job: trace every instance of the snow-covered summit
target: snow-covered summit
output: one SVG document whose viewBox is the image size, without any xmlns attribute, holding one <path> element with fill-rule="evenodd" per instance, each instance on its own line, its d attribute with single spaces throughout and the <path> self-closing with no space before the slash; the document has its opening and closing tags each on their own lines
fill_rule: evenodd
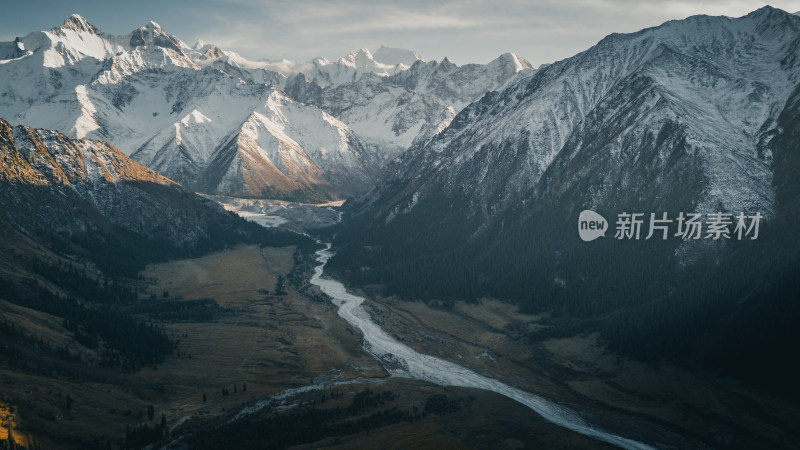
<svg viewBox="0 0 800 450">
<path fill-rule="evenodd" d="M 151 20 L 148 24 L 135 30 L 128 35 L 130 37 L 128 41 L 129 49 L 131 49 L 142 46 L 156 46 L 171 49 L 180 52 L 184 49 L 189 49 L 189 47 L 177 38 L 165 32 L 159 24 Z"/>
<path fill-rule="evenodd" d="M 75 138 L 98 138 L 110 141 L 120 149 L 182 183 L 212 193 L 283 196 L 294 191 L 318 197 L 352 195 L 369 187 L 378 168 L 414 143 L 423 141 L 442 130 L 460 109 L 489 91 L 501 88 L 518 75 L 525 64 L 506 54 L 489 64 L 457 66 L 448 60 L 426 63 L 413 51 L 380 47 L 374 54 L 365 47 L 333 61 L 321 58 L 306 62 L 249 60 L 234 52 L 200 40 L 191 48 L 154 21 L 118 37 L 104 32 L 79 15 L 72 15 L 62 25 L 47 31 L 35 32 L 11 42 L 0 43 L 0 92 L 14 94 L 0 96 L 0 114 L 13 123 L 58 130 Z"/>
<path fill-rule="evenodd" d="M 414 64 L 417 60 L 423 60 L 421 56 L 418 53 L 408 50 L 382 46 L 373 53 L 373 58 L 376 62 L 387 65 L 395 66 L 401 64 L 409 67 Z"/>
<path fill-rule="evenodd" d="M 364 211 L 377 224 L 390 222 L 402 210 L 414 215 L 413 206 L 451 196 L 470 200 L 452 211 L 480 217 L 481 226 L 489 226 L 507 208 L 522 216 L 542 202 L 596 210 L 624 208 L 660 211 L 679 208 L 689 213 L 758 211 L 768 219 L 776 210 L 771 140 L 782 131 L 777 121 L 796 93 L 800 75 L 800 17 L 766 6 L 741 18 L 695 16 L 629 34 L 611 34 L 588 50 L 512 81 L 505 89 L 487 95 L 463 109 L 448 127 L 425 144 L 412 148 L 388 168 L 370 200 L 378 206 L 378 198 L 391 199 L 376 211 Z M 429 73 L 419 63 L 399 76 L 415 86 L 437 86 L 425 81 Z M 516 67 L 515 57 L 507 54 L 488 65 Z"/>
<path fill-rule="evenodd" d="M 364 76 L 376 75 L 380 77 L 387 77 L 408 69 L 414 62 L 421 60 L 416 53 L 405 50 L 389 49 L 382 47 L 376 52 L 377 58 L 366 48 L 362 48 L 333 61 L 323 58 L 317 58 L 307 62 L 295 62 L 286 60 L 276 61 L 247 62 L 252 67 L 257 67 L 276 71 L 288 77 L 301 73 L 321 87 L 325 87 L 358 81 Z"/>
<path fill-rule="evenodd" d="M 69 30 L 79 33 L 83 32 L 97 34 L 104 34 L 101 30 L 87 21 L 87 20 L 78 14 L 73 14 L 67 18 L 61 26 L 51 29 L 55 33 L 63 32 Z"/>
<path fill-rule="evenodd" d="M 46 31 L 37 31 L 15 39 L 13 48 L 9 43 L 0 43 L 0 50 L 17 48 L 18 52 L 0 51 L 3 60 L 8 60 L 7 56 L 19 57 L 26 56 L 34 59 L 32 69 L 43 66 L 52 68 L 77 65 L 86 58 L 102 61 L 113 57 L 121 52 L 134 50 L 138 47 L 153 46 L 171 49 L 179 53 L 189 48 L 178 39 L 164 31 L 156 22 L 151 22 L 125 35 L 116 36 L 106 33 L 78 14 L 73 14 L 65 20 L 62 25 Z M 27 54 L 19 53 L 26 50 Z"/>
</svg>

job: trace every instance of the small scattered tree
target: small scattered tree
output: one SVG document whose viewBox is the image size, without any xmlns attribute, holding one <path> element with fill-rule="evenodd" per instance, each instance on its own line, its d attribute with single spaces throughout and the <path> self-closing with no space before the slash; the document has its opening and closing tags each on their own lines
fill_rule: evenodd
<svg viewBox="0 0 800 450">
<path fill-rule="evenodd" d="M 147 409 L 148 419 L 150 421 L 152 421 L 154 417 L 154 406 L 152 405 L 148 405 Z"/>
<path fill-rule="evenodd" d="M 203 393 L 202 396 L 202 401 L 205 403 L 207 401 L 207 397 L 205 393 Z"/>
<path fill-rule="evenodd" d="M 276 296 L 282 296 L 287 294 L 287 293 L 285 289 L 285 280 L 283 276 L 280 276 L 277 278 L 275 290 L 274 292 Z"/>
<path fill-rule="evenodd" d="M 68 394 L 67 393 L 66 400 L 66 408 L 67 410 L 71 410 L 72 406 L 72 400 L 70 395 Z"/>
<path fill-rule="evenodd" d="M 7 439 L 8 447 L 12 449 L 16 449 L 16 443 L 14 439 L 13 432 L 13 425 L 9 423 L 8 428 L 8 434 Z"/>
</svg>

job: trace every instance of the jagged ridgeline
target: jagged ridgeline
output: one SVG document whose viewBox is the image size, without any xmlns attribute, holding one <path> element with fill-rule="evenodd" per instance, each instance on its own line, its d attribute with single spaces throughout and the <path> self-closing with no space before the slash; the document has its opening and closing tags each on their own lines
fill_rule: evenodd
<svg viewBox="0 0 800 450">
<path fill-rule="evenodd" d="M 165 311 L 161 301 L 160 310 L 142 310 L 134 280 L 147 263 L 202 254 L 240 243 L 254 243 L 264 245 L 313 245 L 311 241 L 293 234 L 269 230 L 246 221 L 130 159 L 104 141 L 71 139 L 57 132 L 10 125 L 0 119 L 0 299 L 63 319 L 65 326 L 85 348 L 102 349 L 99 364 L 131 370 L 159 362 L 174 349 L 174 343 L 157 327 L 141 322 L 138 317 L 209 318 L 217 306 L 213 301 L 184 302 L 174 311 Z M 0 331 L 7 343 L 0 355 L 12 365 L 50 375 L 52 371 L 78 377 L 91 376 L 80 366 L 80 356 L 71 355 L 68 348 L 48 348 L 27 331 L 3 319 Z M 35 344 L 43 351 L 32 353 L 25 348 Z"/>
<path fill-rule="evenodd" d="M 785 342 L 797 342 L 799 249 L 796 225 L 798 206 L 797 156 L 800 17 L 767 6 L 742 18 L 697 16 L 630 34 L 612 34 L 585 52 L 553 64 L 499 92 L 490 93 L 461 111 L 443 132 L 406 152 L 384 171 L 380 185 L 361 200 L 350 203 L 344 226 L 337 232 L 337 253 L 327 267 L 358 285 L 382 285 L 386 293 L 431 301 L 471 300 L 488 296 L 515 302 L 525 310 L 553 312 L 551 329 L 530 335 L 531 339 L 599 330 L 612 348 L 650 360 L 668 359 L 728 368 L 765 386 L 796 389 L 779 353 Z M 681 212 L 759 212 L 766 217 L 758 241 L 683 242 L 680 238 L 641 240 L 615 240 L 613 231 L 591 243 L 581 242 L 577 232 L 578 215 L 585 208 L 602 213 L 612 227 L 621 212 L 668 213 L 673 219 Z"/>
<path fill-rule="evenodd" d="M 57 132 L 20 126 L 13 127 L 0 118 L 0 182 L 3 207 L 0 216 L 5 228 L 4 238 L 10 242 L 29 242 L 58 252 L 91 260 L 103 271 L 111 275 L 135 276 L 145 263 L 173 257 L 197 255 L 241 242 L 255 242 L 267 245 L 278 245 L 300 241 L 296 236 L 280 231 L 265 229 L 224 210 L 214 202 L 199 197 L 152 170 L 135 162 L 107 143 L 95 140 L 73 140 Z"/>
<path fill-rule="evenodd" d="M 0 42 L 0 92 L 14 94 L 0 96 L 0 116 L 13 123 L 57 130 L 73 138 L 93 138 L 106 140 L 134 159 L 194 191 L 243 197 L 291 200 L 313 203 L 357 196 L 373 185 L 380 168 L 414 143 L 426 140 L 446 126 L 460 109 L 487 93 L 534 71 L 526 61 L 507 53 L 489 63 L 458 66 L 449 60 L 425 62 L 413 52 L 382 47 L 373 54 L 364 48 L 333 62 L 320 58 L 305 63 L 250 61 L 233 52 L 201 42 L 191 48 L 153 22 L 125 35 L 109 35 L 76 14 L 56 28 L 22 36 L 11 42 Z"/>
</svg>

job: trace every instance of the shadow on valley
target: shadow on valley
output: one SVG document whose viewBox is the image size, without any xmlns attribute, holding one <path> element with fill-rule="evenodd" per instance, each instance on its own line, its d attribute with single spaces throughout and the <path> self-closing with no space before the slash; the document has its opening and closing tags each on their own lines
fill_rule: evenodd
<svg viewBox="0 0 800 450">
<path fill-rule="evenodd" d="M 769 143 L 775 159 L 776 218 L 762 224 L 758 240 L 699 241 L 684 244 L 678 236 L 665 240 L 618 240 L 613 237 L 615 216 L 621 212 L 668 212 L 669 217 L 696 209 L 692 199 L 707 186 L 702 177 L 683 179 L 680 174 L 692 173 L 690 156 L 670 163 L 688 165 L 686 169 L 657 175 L 678 177 L 666 184 L 672 192 L 647 190 L 648 176 L 638 181 L 643 187 L 624 191 L 594 209 L 609 220 L 611 228 L 605 238 L 589 243 L 581 242 L 575 230 L 579 212 L 592 203 L 591 193 L 603 190 L 605 169 L 580 169 L 588 161 L 558 158 L 542 177 L 541 185 L 497 212 L 488 223 L 469 197 L 441 192 L 420 199 L 410 214 L 390 214 L 391 220 L 379 220 L 381 204 L 400 204 L 407 187 L 402 181 L 386 187 L 373 203 L 346 203 L 344 224 L 326 231 L 335 236 L 335 253 L 326 270 L 356 286 L 368 286 L 380 293 L 452 308 L 455 301 L 475 301 L 486 296 L 514 303 L 525 313 L 549 313 L 541 328 L 525 336 L 531 342 L 598 331 L 610 350 L 644 361 L 674 363 L 689 369 L 737 377 L 764 391 L 800 404 L 800 390 L 794 375 L 797 364 L 785 349 L 800 340 L 800 305 L 796 300 L 800 287 L 800 240 L 796 225 L 800 219 L 800 186 L 795 178 L 800 168 L 800 112 L 797 92 L 778 120 L 782 131 Z"/>
<path fill-rule="evenodd" d="M 172 259 L 193 257 L 241 245 L 314 247 L 313 241 L 292 233 L 267 229 L 247 221 L 213 203 L 177 187 L 140 182 L 123 182 L 94 187 L 93 195 L 99 207 L 76 194 L 87 186 L 38 186 L 9 182 L 0 185 L 0 225 L 3 229 L 0 244 L 0 367 L 29 379 L 35 390 L 50 385 L 49 394 L 57 395 L 46 379 L 78 386 L 85 382 L 122 383 L 123 376 L 146 369 L 155 371 L 168 355 L 181 354 L 180 337 L 163 329 L 165 323 L 213 321 L 233 313 L 210 298 L 183 299 L 166 291 L 158 294 L 144 292 L 148 285 L 139 275 L 146 265 Z M 46 429 L 35 429 L 36 436 L 46 437 L 48 444 L 66 448 L 105 448 L 111 441 L 97 442 L 78 437 L 53 434 Z M 155 435 L 161 440 L 163 427 L 155 430 L 145 424 L 128 431 L 129 448 L 141 448 Z M 20 410 L 24 421 L 59 422 L 59 414 L 28 406 Z M 25 405 L 26 401 L 7 378 L 0 404 Z M 71 410 L 72 400 L 63 401 L 55 410 Z M 27 439 L 29 448 L 39 448 L 36 440 Z"/>
</svg>

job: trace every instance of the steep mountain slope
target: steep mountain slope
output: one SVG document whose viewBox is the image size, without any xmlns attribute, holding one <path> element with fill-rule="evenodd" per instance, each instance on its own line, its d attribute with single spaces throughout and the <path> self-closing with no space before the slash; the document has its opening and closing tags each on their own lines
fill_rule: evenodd
<svg viewBox="0 0 800 450">
<path fill-rule="evenodd" d="M 390 65 L 397 65 L 401 64 L 407 67 L 410 67 L 419 60 L 422 60 L 421 56 L 415 52 L 408 50 L 381 46 L 373 55 L 373 59 L 379 63 Z"/>
<path fill-rule="evenodd" d="M 18 40 L 16 47 L 27 50 L 23 56 L 3 61 L 4 85 L 0 108 L 15 121 L 59 129 L 78 138 L 94 137 L 110 140 L 129 153 L 135 152 L 146 163 L 158 168 L 187 186 L 204 188 L 211 192 L 254 196 L 269 194 L 306 197 L 310 200 L 322 200 L 363 189 L 370 183 L 378 167 L 367 149 L 347 127 L 316 108 L 297 105 L 287 99 L 275 101 L 274 89 L 264 84 L 277 85 L 284 79 L 280 74 L 259 69 L 244 70 L 229 62 L 230 57 L 215 47 L 191 49 L 153 22 L 125 36 L 112 36 L 104 33 L 78 16 L 72 16 L 62 26 L 46 32 L 33 33 Z M 265 149 L 252 147 L 244 163 L 235 156 L 237 137 L 256 115 L 264 115 L 269 110 L 273 129 L 282 134 L 272 145 L 281 149 L 279 160 L 270 160 Z M 221 171 L 226 181 L 213 184 L 206 171 Z M 289 115 L 297 120 L 293 131 L 282 130 Z M 230 162 L 228 167 L 219 167 L 220 160 Z M 292 111 L 277 111 L 284 106 Z M 298 132 L 312 137 L 301 138 Z"/>
<path fill-rule="evenodd" d="M 185 66 L 192 65 L 184 52 L 185 46 L 180 41 L 164 32 L 159 25 L 153 22 L 126 35 L 116 36 L 107 34 L 78 15 L 72 15 L 60 26 L 47 31 L 33 32 L 10 43 L 4 43 L 2 47 L 11 50 L 1 62 L 4 76 L 0 86 L 1 93 L 0 104 L 6 117 L 14 117 L 24 112 L 33 104 L 52 100 L 56 96 L 66 94 L 80 95 L 76 90 L 80 86 L 89 82 L 106 67 L 104 62 L 113 58 L 133 60 L 136 64 L 144 65 L 148 62 L 141 54 L 131 55 L 126 53 L 137 49 L 150 48 L 159 49 L 159 55 L 165 65 L 167 61 Z M 117 65 L 111 64 L 112 68 L 125 69 Z"/>
<path fill-rule="evenodd" d="M 188 192 L 174 182 L 135 162 L 105 142 L 71 139 L 57 132 L 20 126 L 14 127 L 0 119 L 0 196 L 3 206 L 0 216 L 5 232 L 3 243 L 30 242 L 59 254 L 83 261 L 91 261 L 105 273 L 135 275 L 145 261 L 159 260 L 171 256 L 196 254 L 238 242 L 269 242 L 276 239 L 276 235 L 226 212 L 216 204 Z M 0 250 L 5 256 L 9 247 L 2 245 Z M 14 264 L 3 269 L 16 272 Z"/>
<path fill-rule="evenodd" d="M 17 123 L 59 130 L 73 137 L 103 139 L 189 188 L 211 193 L 250 196 L 267 196 L 312 201 L 355 195 L 370 187 L 379 168 L 413 143 L 428 138 L 446 126 L 458 110 L 492 88 L 496 90 L 529 66 L 523 63 L 456 66 L 452 64 L 422 63 L 418 55 L 405 50 L 380 48 L 374 57 L 366 48 L 333 62 L 320 59 L 307 63 L 249 61 L 236 54 L 202 42 L 191 48 L 153 22 L 124 36 L 108 35 L 76 14 L 52 30 L 33 33 L 0 46 L 0 114 Z M 269 116 L 272 144 L 282 151 L 237 147 L 241 134 L 256 115 Z M 390 81 L 391 76 L 411 69 L 427 74 L 424 83 Z M 281 89 L 304 106 L 287 99 L 275 101 L 274 89 Z M 438 83 L 448 87 L 425 90 L 425 86 Z M 243 160 L 236 152 L 249 153 Z"/>
<path fill-rule="evenodd" d="M 94 446 L 87 436 L 96 432 L 122 439 L 124 430 L 113 428 L 119 417 L 105 408 L 97 413 L 109 416 L 110 426 L 97 426 L 96 418 L 82 421 L 93 425 L 91 430 L 70 427 L 70 435 L 53 429 L 54 414 L 37 423 L 33 407 L 13 387 L 30 380 L 59 388 L 61 400 L 48 402 L 68 415 L 86 406 L 76 388 L 91 383 L 94 387 L 90 397 L 130 388 L 136 371 L 164 363 L 167 356 L 180 350 L 174 333 L 154 324 L 175 318 L 147 313 L 177 307 L 183 320 L 209 321 L 222 310 L 214 299 L 186 300 L 166 292 L 158 300 L 145 292 L 149 284 L 140 275 L 147 264 L 173 259 L 190 258 L 242 244 L 260 254 L 257 246 L 314 245 L 312 241 L 292 233 L 271 231 L 223 210 L 218 204 L 195 195 L 149 168 L 131 160 L 111 145 L 101 141 L 72 139 L 59 132 L 11 125 L 0 118 L 0 300 L 0 364 L 3 372 L 20 381 L 6 379 L 3 383 L 4 404 L 20 405 L 17 413 L 16 446 L 4 419 L 9 438 L 2 436 L 3 448 L 86 448 Z M 27 439 L 19 446 L 19 428 L 26 427 Z M 43 443 L 30 439 L 34 432 Z"/>
<path fill-rule="evenodd" d="M 798 268 L 796 242 L 778 218 L 797 208 L 795 201 L 776 201 L 796 181 L 775 184 L 781 169 L 774 157 L 796 150 L 774 136 L 792 132 L 778 118 L 787 114 L 800 77 L 798 46 L 800 19 L 768 6 L 739 19 L 699 16 L 626 35 L 612 34 L 587 51 L 551 65 L 497 93 L 490 93 L 458 114 L 448 128 L 425 144 L 412 148 L 384 172 L 381 185 L 351 207 L 351 218 L 337 236 L 339 252 L 331 264 L 356 284 L 382 283 L 389 291 L 416 299 L 467 299 L 490 295 L 517 302 L 529 310 L 553 310 L 571 317 L 553 329 L 598 329 L 597 317 L 605 317 L 607 339 L 639 355 L 684 357 L 704 349 L 699 334 L 706 329 L 712 341 L 724 334 L 721 316 L 738 315 L 741 292 L 770 288 L 761 281 L 766 272 Z M 769 221 L 759 242 L 701 240 L 684 243 L 680 237 L 646 240 L 646 227 L 640 240 L 616 240 L 613 231 L 594 243 L 581 243 L 574 228 L 582 209 L 598 210 L 614 228 L 617 214 L 624 212 L 667 213 L 674 220 L 680 212 L 761 214 Z M 762 323 L 782 323 L 798 314 L 781 298 L 776 309 L 755 308 Z M 775 250 L 777 266 L 767 260 L 770 250 Z M 782 248 L 774 242 L 788 241 Z"/>
<path fill-rule="evenodd" d="M 322 110 L 293 101 L 278 89 L 264 85 L 238 86 L 228 77 L 214 84 L 214 91 L 202 96 L 202 102 L 195 103 L 191 111 L 172 127 L 166 128 L 137 148 L 130 157 L 164 173 L 192 189 L 205 192 L 219 192 L 248 197 L 271 196 L 285 196 L 316 201 L 326 200 L 330 195 L 339 196 L 362 192 L 371 185 L 381 162 L 373 150 L 365 145 L 348 127 Z M 250 104 L 247 108 L 225 107 L 236 100 Z"/>
<path fill-rule="evenodd" d="M 782 13 L 766 10 L 736 21 L 723 18 L 697 17 L 631 35 L 611 35 L 587 52 L 545 68 L 528 81 L 520 82 L 501 94 L 492 94 L 466 109 L 443 135 L 404 158 L 432 175 L 435 171 L 439 181 L 422 189 L 434 191 L 441 187 L 451 193 L 460 189 L 483 205 L 501 186 L 506 199 L 532 188 L 558 155 L 571 161 L 563 150 L 578 154 L 586 145 L 607 145 L 603 154 L 615 157 L 615 166 L 624 168 L 624 162 L 635 159 L 650 135 L 656 137 L 664 126 L 680 129 L 689 146 L 697 148 L 711 184 L 703 199 L 705 206 L 721 202 L 729 211 L 747 206 L 770 213 L 771 205 L 769 158 L 763 147 L 793 86 L 796 71 L 791 60 L 796 23 L 788 18 L 774 17 L 782 22 L 779 34 L 768 28 L 771 17 Z M 520 157 L 517 166 L 492 164 Z M 506 145 L 518 154 L 498 153 Z M 742 159 L 753 163 L 748 167 L 739 166 Z M 475 176 L 481 181 L 473 192 Z M 729 183 L 733 179 L 743 179 L 741 184 Z"/>
<path fill-rule="evenodd" d="M 387 77 L 407 69 L 417 61 L 422 59 L 416 53 L 406 50 L 381 47 L 374 56 L 367 48 L 362 48 L 343 57 L 336 61 L 330 61 L 324 58 L 317 58 L 309 62 L 275 61 L 248 61 L 233 52 L 225 52 L 243 67 L 254 68 L 260 68 L 277 72 L 287 77 L 302 73 L 318 86 L 323 87 L 358 81 L 364 74 L 371 74 L 381 77 Z"/>
<path fill-rule="evenodd" d="M 425 141 L 444 129 L 461 109 L 482 96 L 488 91 L 499 90 L 515 80 L 534 74 L 530 64 L 512 54 L 508 53 L 485 65 L 472 64 L 457 66 L 446 58 L 441 62 L 425 62 L 418 60 L 406 70 L 387 77 L 382 77 L 375 75 L 363 76 L 357 81 L 320 88 L 316 82 L 302 75 L 295 76 L 288 81 L 285 89 L 293 98 L 318 106 L 346 123 L 367 142 L 381 148 L 387 160 L 394 158 L 414 144 Z"/>
</svg>

